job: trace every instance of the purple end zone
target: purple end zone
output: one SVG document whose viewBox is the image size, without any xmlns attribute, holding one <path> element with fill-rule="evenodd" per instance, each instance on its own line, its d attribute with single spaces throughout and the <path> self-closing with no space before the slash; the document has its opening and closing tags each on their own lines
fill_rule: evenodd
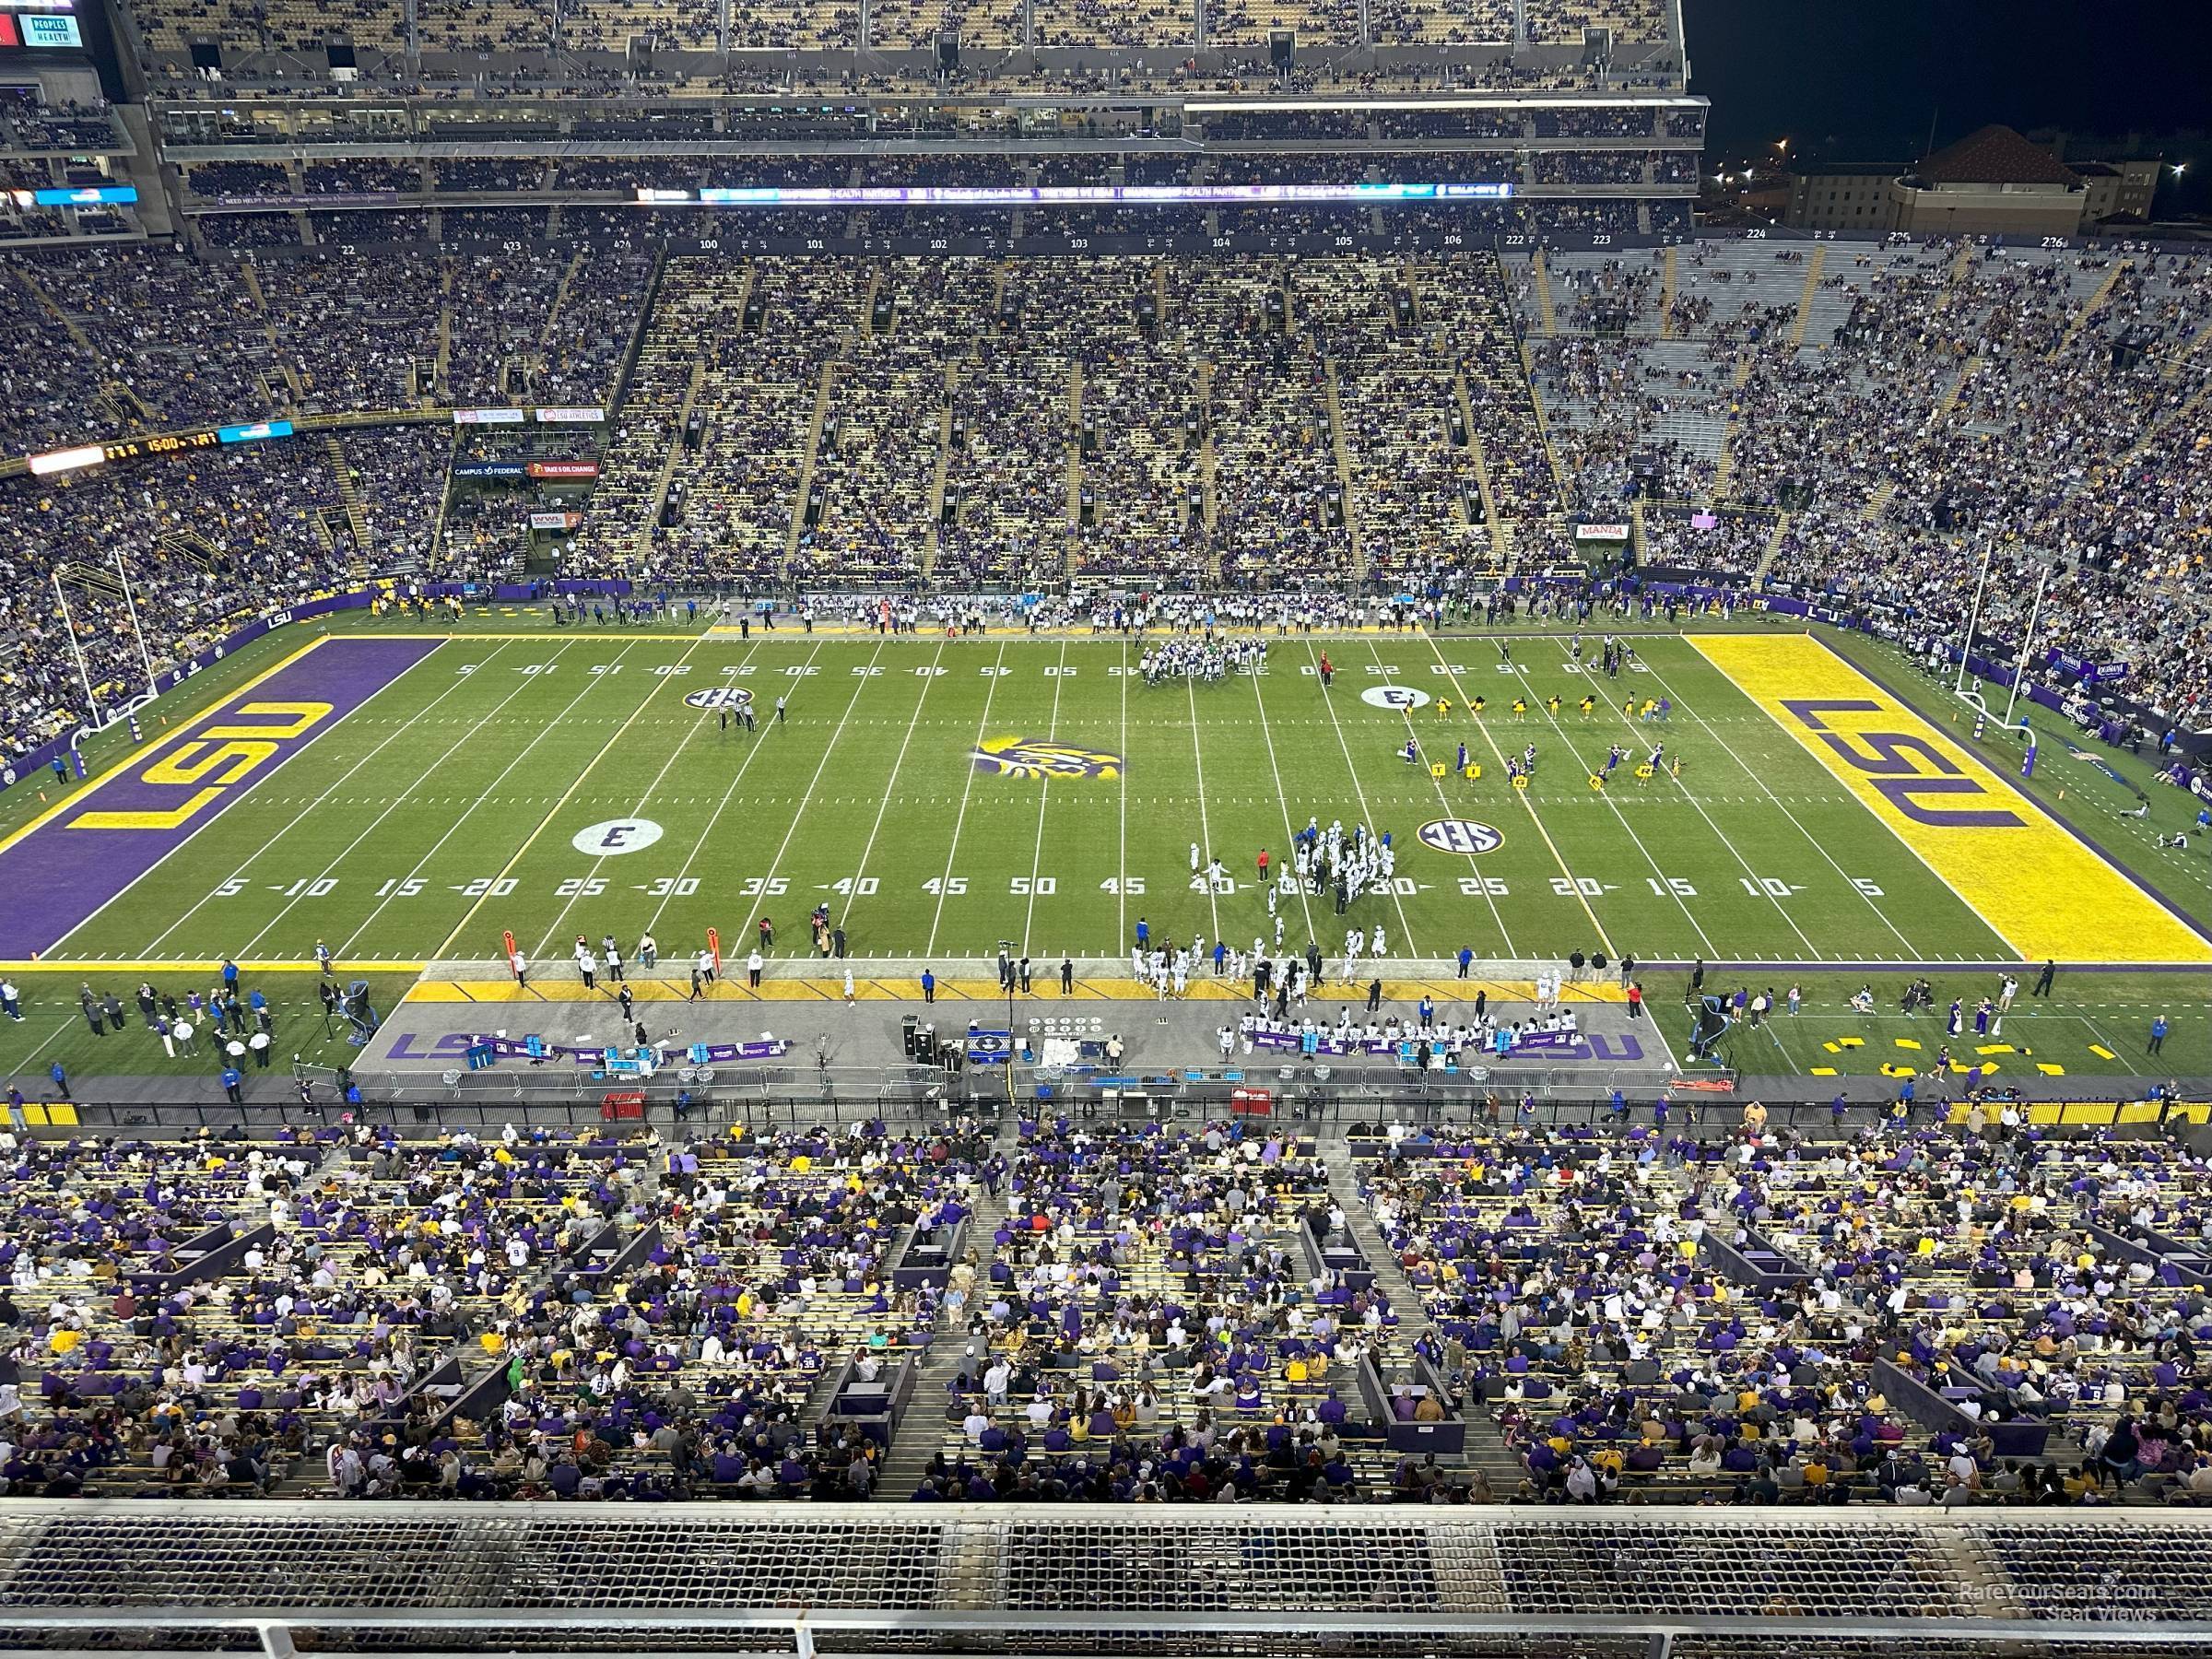
<svg viewBox="0 0 2212 1659">
<path fill-rule="evenodd" d="M 0 853 L 0 891 L 12 897 L 0 910 L 0 959 L 21 959 L 47 952 L 292 757 L 437 648 L 437 640 L 337 638 L 192 720 L 103 782 L 71 801 L 66 809 Z"/>
</svg>

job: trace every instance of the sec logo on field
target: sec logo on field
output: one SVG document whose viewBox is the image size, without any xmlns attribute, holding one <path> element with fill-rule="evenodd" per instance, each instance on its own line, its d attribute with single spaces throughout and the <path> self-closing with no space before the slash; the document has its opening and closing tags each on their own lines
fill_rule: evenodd
<svg viewBox="0 0 2212 1659">
<path fill-rule="evenodd" d="M 744 707 L 753 701 L 753 694 L 748 688 L 736 687 L 719 687 L 700 689 L 687 695 L 684 700 L 688 706 L 704 710 Z"/>
<path fill-rule="evenodd" d="M 1502 842 L 1501 833 L 1491 826 L 1472 820 L 1448 818 L 1430 821 L 1422 825 L 1417 833 L 1418 840 L 1424 845 L 1440 852 L 1467 855 L 1477 855 L 1496 850 Z"/>
<path fill-rule="evenodd" d="M 1385 684 L 1368 688 L 1361 692 L 1361 700 L 1371 706 L 1404 711 L 1418 709 L 1428 705 L 1430 700 L 1429 694 L 1417 688 L 1396 684 Z"/>
<path fill-rule="evenodd" d="M 641 850 L 657 842 L 664 834 L 663 827 L 654 821 L 640 818 L 623 818 L 597 823 L 577 832 L 571 841 L 577 851 L 596 857 L 615 856 Z"/>
</svg>

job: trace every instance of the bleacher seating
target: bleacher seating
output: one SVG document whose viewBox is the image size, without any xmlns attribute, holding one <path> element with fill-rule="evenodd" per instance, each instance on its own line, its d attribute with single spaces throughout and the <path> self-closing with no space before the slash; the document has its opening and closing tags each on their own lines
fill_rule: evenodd
<svg viewBox="0 0 2212 1659">
<path fill-rule="evenodd" d="M 2010 1131 L 1954 1136 L 1936 1131 L 1791 1155 L 1751 1135 L 1728 1147 L 1669 1137 L 1664 1127 L 1574 1141 L 1468 1128 L 1390 1137 L 1357 1166 L 1379 1225 L 1433 1318 L 1441 1374 L 1493 1418 L 1526 1473 L 1526 1491 L 1588 1495 L 1587 1483 L 1678 1500 L 1712 1490 L 1772 1501 L 1832 1501 L 1843 1489 L 1904 1502 L 2065 1501 L 2097 1487 L 2100 1453 L 2122 1423 L 2160 1444 L 2143 1465 L 2185 1475 L 2199 1460 L 2206 1423 L 2187 1359 L 2157 1335 L 2192 1323 L 2178 1277 L 2130 1262 L 2091 1229 L 2172 1216 L 2165 1194 L 2190 1191 L 2197 1160 L 2161 1142 L 2044 1141 Z"/>
<path fill-rule="evenodd" d="M 1339 1500 L 1388 1491 L 1393 1460 L 1371 1431 L 1348 1380 L 1361 1363 L 1396 1342 L 1395 1316 L 1379 1291 L 1313 1286 L 1299 1235 L 1312 1211 L 1327 1216 L 1326 1176 L 1309 1145 L 1215 1124 L 1204 1130 L 1093 1135 L 1068 1125 L 1025 1123 L 987 1265 L 978 1262 L 963 1308 L 970 1339 L 946 1409 L 945 1442 L 925 1476 L 935 1496 L 994 1500 L 1207 1498 L 1225 1484 L 1245 1496 L 1305 1497 L 1323 1486 Z"/>
</svg>

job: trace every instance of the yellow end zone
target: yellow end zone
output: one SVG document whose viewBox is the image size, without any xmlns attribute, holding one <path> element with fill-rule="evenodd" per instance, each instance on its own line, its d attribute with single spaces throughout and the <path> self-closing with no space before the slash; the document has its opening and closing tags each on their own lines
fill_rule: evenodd
<svg viewBox="0 0 2212 1659">
<path fill-rule="evenodd" d="M 1808 751 L 2024 959 L 2186 965 L 2212 962 L 2212 944 L 2147 895 L 2126 875 L 2046 815 L 2031 799 L 1810 635 L 1697 636 L 1688 642 Z"/>
</svg>

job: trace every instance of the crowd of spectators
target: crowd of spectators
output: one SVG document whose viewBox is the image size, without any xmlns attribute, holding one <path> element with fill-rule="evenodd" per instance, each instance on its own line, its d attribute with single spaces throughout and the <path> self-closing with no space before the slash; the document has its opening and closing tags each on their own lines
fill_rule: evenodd
<svg viewBox="0 0 2212 1659">
<path fill-rule="evenodd" d="M 2212 505 L 2194 406 L 2190 353 L 2212 317 L 2212 265 L 2178 253 L 2030 249 L 1974 241 L 1894 240 L 1810 253 L 1752 241 L 1631 255 L 1554 254 L 1547 262 L 1550 327 L 1533 267 L 1517 267 L 1514 301 L 1576 504 L 1601 507 L 1631 492 L 1634 458 L 1665 500 L 1783 513 L 1767 581 L 1864 612 L 1900 635 L 1959 618 L 1989 559 L 1984 630 L 2017 642 L 2048 572 L 2039 631 L 2043 644 L 2090 661 L 2129 663 L 2135 697 L 2189 721 L 2212 699 L 2212 608 L 2200 576 Z M 1741 573 L 1746 548 L 1707 564 Z"/>
<path fill-rule="evenodd" d="M 883 1479 L 887 1441 L 824 1413 L 830 1376 L 886 1388 L 935 1344 L 952 1376 L 906 1397 L 899 1441 L 927 1453 L 913 1501 L 1677 1501 L 1965 1507 L 2212 1501 L 2212 1319 L 2177 1258 L 2212 1241 L 2211 1165 L 2172 1140 L 2036 1131 L 1994 1102 L 1952 1127 L 1841 1123 L 1820 1138 L 1770 1128 L 1757 1107 L 1717 1133 L 1665 1122 L 1563 1130 L 1493 1123 L 1362 1131 L 1341 1149 L 1259 1121 L 1097 1127 L 1063 1119 L 775 1132 L 462 1130 L 415 1139 L 367 1124 L 173 1139 L 0 1137 L 6 1350 L 0 1357 L 0 1478 L 13 1494 L 580 1501 L 871 1498 Z M 1465 1423 L 1470 1464 L 1393 1451 L 1390 1425 Z M 965 1239 L 934 1272 L 895 1272 L 900 1258 Z"/>
<path fill-rule="evenodd" d="M 2211 512 L 2188 364 L 2212 302 L 2204 263 L 2170 254 L 2052 252 L 1906 241 L 1819 252 L 1748 242 L 1513 264 L 1501 286 L 1489 258 L 1084 259 L 1077 282 L 1054 260 L 671 259 L 581 533 L 559 547 L 562 573 L 968 585 L 1167 578 L 1232 587 L 1307 588 L 1488 572 L 1516 559 L 1571 561 L 1562 512 L 1622 515 L 1628 496 L 1646 495 L 1645 562 L 1821 594 L 1906 639 L 1956 615 L 1990 559 L 1984 627 L 1998 639 L 2022 627 L 2044 574 L 2043 641 L 2091 661 L 2129 663 L 2132 692 L 2185 721 L 2212 691 L 2212 613 L 2198 572 Z M 454 245 L 359 256 L 317 248 L 247 269 L 228 257 L 147 248 L 29 253 L 3 270 L 27 345 L 6 371 L 13 453 L 33 453 L 92 436 L 286 414 L 482 403 L 614 405 L 652 266 L 643 248 L 524 257 Z M 127 537 L 131 508 L 154 527 L 155 655 L 188 654 L 216 624 L 393 549 L 476 575 L 505 571 L 529 546 L 471 508 L 439 537 L 440 446 L 396 437 L 377 454 L 370 528 L 336 502 L 334 461 L 306 443 L 180 468 L 8 485 L 0 510 L 43 528 L 14 589 L 16 682 L 29 691 L 7 735 L 16 754 L 82 715 L 82 687 L 36 579 Z M 251 552 L 298 535 L 313 556 L 259 568 Z M 182 528 L 218 550 L 210 569 L 160 538 Z M 100 668 L 127 668 L 129 653 L 99 644 Z"/>
<path fill-rule="evenodd" d="M 2202 1240 L 2204 1160 L 2166 1141 L 2059 1140 L 2025 1131 L 2015 1110 L 1973 1107 L 1961 1133 L 1888 1126 L 1819 1141 L 1769 1130 L 1753 1112 L 1733 1135 L 1701 1140 L 1660 1127 L 1580 1136 L 1468 1127 L 1397 1137 L 1359 1166 L 1363 1195 L 1434 1323 L 1426 1352 L 1468 1410 L 1492 1418 L 1526 1474 L 1515 1496 L 1552 1502 L 1700 1496 L 1744 1502 L 1884 1500 L 1901 1504 L 2096 1502 L 2118 1493 L 2198 1503 L 2212 1496 L 2212 1382 L 2199 1355 L 2206 1315 L 2189 1286 L 2107 1241 L 2156 1233 L 2187 1249 Z M 1948 1427 L 1923 1426 L 1936 1394 L 1957 1408 Z M 1745 1282 L 1736 1263 L 1771 1266 L 1764 1281 Z"/>
</svg>

